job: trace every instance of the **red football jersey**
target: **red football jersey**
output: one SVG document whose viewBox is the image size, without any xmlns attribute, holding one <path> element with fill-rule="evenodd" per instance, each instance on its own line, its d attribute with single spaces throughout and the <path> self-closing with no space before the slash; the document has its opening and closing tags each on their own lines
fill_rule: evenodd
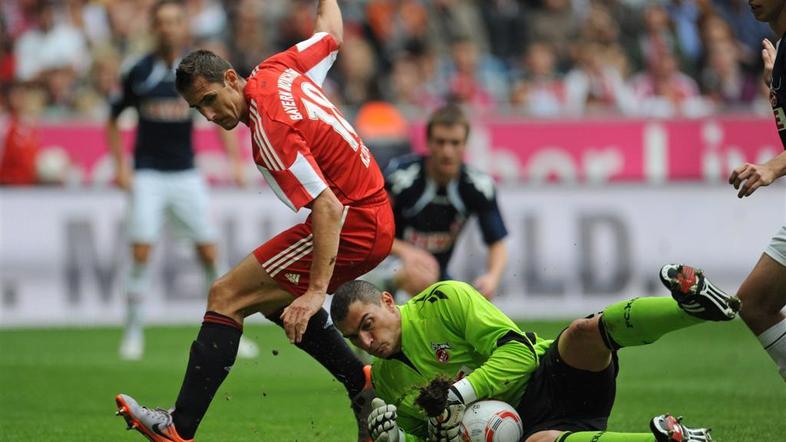
<svg viewBox="0 0 786 442">
<path fill-rule="evenodd" d="M 384 181 L 381 171 L 367 148 L 355 131 L 338 110 L 324 95 L 321 86 L 337 55 L 338 45 L 330 34 L 321 32 L 285 51 L 268 58 L 255 68 L 249 77 L 244 93 L 249 109 L 248 124 L 251 130 L 254 160 L 258 168 L 278 197 L 294 212 L 307 205 L 326 188 L 330 188 L 344 205 L 356 205 L 368 201 L 378 202 L 384 195 Z"/>
</svg>

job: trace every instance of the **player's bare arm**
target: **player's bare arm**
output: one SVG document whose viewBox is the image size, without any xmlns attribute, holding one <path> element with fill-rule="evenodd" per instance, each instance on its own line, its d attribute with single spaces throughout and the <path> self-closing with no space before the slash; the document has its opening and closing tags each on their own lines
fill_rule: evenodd
<svg viewBox="0 0 786 442">
<path fill-rule="evenodd" d="M 786 175 L 786 151 L 785 151 L 762 165 L 750 163 L 746 163 L 736 168 L 732 173 L 729 179 L 729 183 L 733 185 L 735 189 L 739 189 L 737 196 L 741 198 L 749 196 L 755 192 L 760 187 L 767 186 L 782 176 Z"/>
<path fill-rule="evenodd" d="M 132 173 L 130 165 L 123 151 L 122 141 L 119 126 L 116 118 L 110 118 L 107 123 L 107 141 L 113 161 L 115 165 L 115 178 L 117 186 L 126 191 L 130 191 L 131 187 Z"/>
<path fill-rule="evenodd" d="M 344 207 L 330 189 L 326 189 L 313 201 L 311 215 L 314 241 L 313 258 L 310 274 L 309 286 L 306 292 L 291 303 L 283 312 L 281 318 L 284 323 L 285 330 L 290 342 L 299 343 L 305 333 L 309 319 L 319 310 L 324 302 L 328 286 L 332 275 L 338 249 L 342 218 Z"/>
<path fill-rule="evenodd" d="M 486 273 L 478 277 L 474 282 L 475 288 L 488 299 L 491 299 L 495 294 L 501 280 L 503 272 L 507 263 L 508 258 L 507 247 L 504 238 L 493 243 L 488 246 L 487 269 Z"/>
<path fill-rule="evenodd" d="M 318 7 L 317 16 L 315 26 L 315 33 L 320 32 L 328 32 L 335 40 L 340 47 L 343 41 L 343 21 L 340 9 L 336 0 L 320 0 Z"/>
</svg>

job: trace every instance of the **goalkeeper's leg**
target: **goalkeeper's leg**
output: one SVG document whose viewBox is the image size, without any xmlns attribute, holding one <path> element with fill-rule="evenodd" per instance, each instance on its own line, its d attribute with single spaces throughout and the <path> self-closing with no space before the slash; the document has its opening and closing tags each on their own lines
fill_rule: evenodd
<svg viewBox="0 0 786 442">
<path fill-rule="evenodd" d="M 619 302 L 608 307 L 599 315 L 574 321 L 563 333 L 558 343 L 559 353 L 565 363 L 574 368 L 594 372 L 603 371 L 611 362 L 611 352 L 624 347 L 644 345 L 654 342 L 666 333 L 688 327 L 712 319 L 700 317 L 686 310 L 684 305 L 674 298 L 660 297 L 645 297 Z M 692 272 L 693 278 L 682 278 L 693 286 L 694 292 L 700 292 L 712 284 L 699 272 Z M 675 266 L 676 276 L 683 276 L 683 270 L 691 269 L 686 266 Z M 709 305 L 705 311 L 711 311 Z M 702 290 L 695 290 L 696 286 Z"/>
<path fill-rule="evenodd" d="M 711 442 L 710 429 L 706 428 L 690 428 L 682 424 L 681 418 L 675 418 L 669 414 L 657 416 L 650 421 L 650 433 L 624 433 L 601 431 L 584 431 L 578 432 L 546 431 L 538 432 L 527 438 L 525 442 Z"/>
</svg>

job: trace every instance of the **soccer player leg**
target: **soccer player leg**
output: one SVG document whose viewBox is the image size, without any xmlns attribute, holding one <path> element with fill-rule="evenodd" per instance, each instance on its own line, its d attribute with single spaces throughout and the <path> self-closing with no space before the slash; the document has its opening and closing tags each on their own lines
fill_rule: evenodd
<svg viewBox="0 0 786 442">
<path fill-rule="evenodd" d="M 739 300 L 726 294 L 712 284 L 703 272 L 686 265 L 670 264 L 662 267 L 659 275 L 662 282 L 672 293 L 672 298 L 656 297 L 636 298 L 611 305 L 604 310 L 600 321 L 602 337 L 609 348 L 615 350 L 623 347 L 645 345 L 654 342 L 666 333 L 694 325 L 706 320 L 725 321 L 734 318 L 739 308 Z"/>
<path fill-rule="evenodd" d="M 215 245 L 217 234 L 215 227 L 211 220 L 211 215 L 209 211 L 209 198 L 207 186 L 203 178 L 195 168 L 194 170 L 171 173 L 168 181 L 167 196 L 175 226 L 181 230 L 196 246 L 197 253 L 203 268 L 207 288 L 219 276 L 218 253 Z"/>
<path fill-rule="evenodd" d="M 321 307 L 309 320 L 305 332 L 297 346 L 321 364 L 347 389 L 358 426 L 358 439 L 364 441 L 367 437 L 367 420 L 372 394 L 369 377 L 363 363 L 354 353 L 330 321 L 326 311 Z M 258 248 L 254 254 L 263 268 L 282 288 L 298 297 L 308 289 L 313 243 L 310 226 L 306 223 L 297 225 L 281 233 Z M 375 236 L 372 228 L 365 235 L 359 232 L 353 238 L 353 231 L 344 227 L 328 293 L 332 293 L 336 286 L 364 274 L 384 258 L 382 253 L 375 253 L 376 242 L 367 238 Z M 277 311 L 264 311 L 265 317 L 283 328 L 284 324 L 281 318 L 283 307 Z M 348 212 L 346 226 L 364 215 L 354 208 Z"/>
<path fill-rule="evenodd" d="M 132 261 L 125 285 L 127 304 L 125 330 L 119 350 L 120 357 L 129 360 L 136 360 L 142 358 L 144 347 L 143 327 L 144 319 L 144 300 L 149 290 L 150 281 L 149 258 L 153 243 L 157 240 L 165 217 L 165 196 L 162 190 L 165 186 L 159 173 L 154 171 L 139 171 L 133 182 L 133 188 L 130 197 L 127 219 L 128 223 L 128 233 L 131 244 Z"/>
<path fill-rule="evenodd" d="M 381 398 L 374 398 L 371 403 L 371 411 L 368 417 L 368 428 L 371 439 L 375 442 L 404 442 L 405 438 L 404 432 L 398 427 L 397 420 L 397 410 L 394 404 L 386 404 Z"/>
<path fill-rule="evenodd" d="M 741 316 L 753 333 L 756 334 L 761 344 L 775 363 L 782 377 L 786 380 L 786 316 L 783 311 L 786 300 L 786 226 L 774 238 L 753 270 L 743 283 L 738 291 L 738 296 L 743 302 Z"/>
<path fill-rule="evenodd" d="M 271 311 L 291 302 L 292 296 L 277 285 L 260 266 L 254 256 L 248 256 L 226 274 L 212 284 L 208 297 L 207 311 L 197 338 L 192 344 L 186 372 L 173 414 L 173 422 L 179 434 L 186 439 L 193 437 L 216 392 L 234 364 L 242 331 L 242 323 L 246 316 L 267 309 Z"/>
<path fill-rule="evenodd" d="M 568 431 L 564 432 L 549 430 L 536 433 L 527 438 L 524 442 L 711 442 L 710 430 L 705 428 L 689 428 L 682 423 L 682 419 L 666 414 L 657 416 L 650 421 L 650 433 L 626 433 L 603 431 L 584 431 L 574 432 Z"/>
</svg>

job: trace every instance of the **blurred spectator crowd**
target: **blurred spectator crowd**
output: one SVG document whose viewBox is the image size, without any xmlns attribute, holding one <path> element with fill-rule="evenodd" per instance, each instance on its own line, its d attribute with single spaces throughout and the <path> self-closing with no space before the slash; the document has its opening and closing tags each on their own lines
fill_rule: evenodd
<svg viewBox="0 0 786 442">
<path fill-rule="evenodd" d="M 448 100 L 462 102 L 475 111 L 536 117 L 574 117 L 609 114 L 650 117 L 699 116 L 720 112 L 769 112 L 761 74 L 761 39 L 772 36 L 767 25 L 755 21 L 745 0 L 342 0 L 346 40 L 326 88 L 331 95 L 354 119 L 364 103 L 385 101 L 407 116 L 427 111 Z M 155 0 L 7 0 L 0 3 L 0 80 L 3 84 L 1 110 L 8 108 L 11 85 L 25 89 L 25 107 L 40 118 L 103 120 L 107 113 L 106 98 L 116 91 L 122 66 L 151 47 L 148 10 Z M 247 74 L 259 61 L 311 35 L 316 2 L 312 0 L 184 0 L 189 16 L 193 47 L 205 47 L 227 57 L 241 74 Z"/>
</svg>

